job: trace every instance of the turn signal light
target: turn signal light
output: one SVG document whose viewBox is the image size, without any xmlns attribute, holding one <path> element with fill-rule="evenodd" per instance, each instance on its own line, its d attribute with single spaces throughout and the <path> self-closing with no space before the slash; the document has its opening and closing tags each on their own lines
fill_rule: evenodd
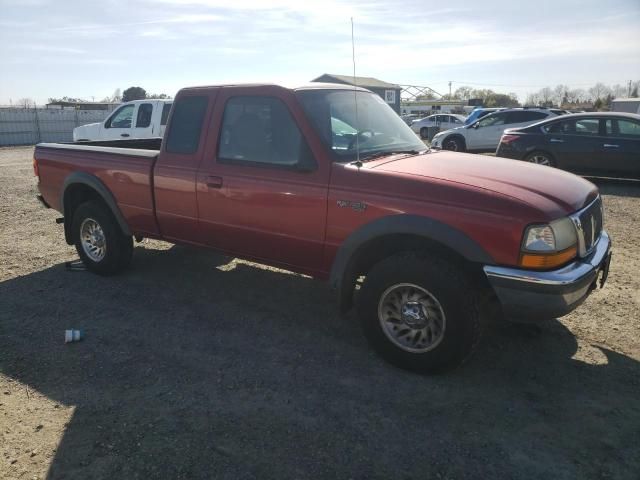
<svg viewBox="0 0 640 480">
<path fill-rule="evenodd" d="M 575 245 L 560 252 L 552 253 L 537 254 L 529 253 L 522 253 L 520 259 L 520 264 L 522 267 L 534 269 L 550 269 L 564 265 L 577 256 L 577 247 Z"/>
</svg>

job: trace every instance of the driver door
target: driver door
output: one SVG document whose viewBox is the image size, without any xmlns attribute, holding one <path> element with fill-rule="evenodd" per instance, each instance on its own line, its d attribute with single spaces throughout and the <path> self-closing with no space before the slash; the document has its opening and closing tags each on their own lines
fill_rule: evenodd
<svg viewBox="0 0 640 480">
<path fill-rule="evenodd" d="M 123 139 L 131 137 L 133 116 L 134 116 L 135 104 L 125 104 L 118 108 L 107 120 L 104 125 L 102 137 L 105 139 L 110 140 Z"/>
<path fill-rule="evenodd" d="M 480 149 L 495 149 L 500 139 L 505 128 L 507 113 L 497 112 L 482 118 L 467 130 L 466 141 L 467 149 L 473 150 Z"/>
</svg>

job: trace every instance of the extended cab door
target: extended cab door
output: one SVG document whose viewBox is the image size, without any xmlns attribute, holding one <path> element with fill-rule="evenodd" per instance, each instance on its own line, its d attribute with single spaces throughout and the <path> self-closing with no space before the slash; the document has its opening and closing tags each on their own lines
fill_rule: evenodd
<svg viewBox="0 0 640 480">
<path fill-rule="evenodd" d="M 319 141 L 309 126 L 292 92 L 278 87 L 222 87 L 215 109 L 213 127 L 210 134 L 214 139 L 198 174 L 198 208 L 203 239 L 208 244 L 229 253 L 277 264 L 298 271 L 312 273 L 321 269 L 325 231 L 329 173 L 328 162 L 319 162 L 310 145 L 319 146 Z"/>
<path fill-rule="evenodd" d="M 154 102 L 145 102 L 136 104 L 134 116 L 135 122 L 131 136 L 133 138 L 147 138 L 152 137 L 154 110 Z"/>
<path fill-rule="evenodd" d="M 156 215 L 160 231 L 163 237 L 171 241 L 202 244 L 198 225 L 198 210 L 196 192 L 196 178 L 198 166 L 202 160 L 207 136 L 206 130 L 218 90 L 214 88 L 196 89 L 179 94 L 169 120 L 169 129 L 162 143 L 162 148 L 154 169 L 154 188 Z"/>
<path fill-rule="evenodd" d="M 111 140 L 123 139 L 131 137 L 134 112 L 136 105 L 131 103 L 120 106 L 105 122 L 103 126 L 102 139 Z"/>
</svg>

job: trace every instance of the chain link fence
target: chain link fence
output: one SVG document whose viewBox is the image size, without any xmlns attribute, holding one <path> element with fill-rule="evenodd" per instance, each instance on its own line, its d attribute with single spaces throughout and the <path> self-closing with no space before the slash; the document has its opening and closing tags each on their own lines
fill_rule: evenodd
<svg viewBox="0 0 640 480">
<path fill-rule="evenodd" d="M 33 108 L 29 109 L 19 108 L 0 108 L 0 146 L 31 145 L 42 142 L 71 142 L 73 129 L 78 126 L 102 121 L 108 117 L 112 112 L 108 110 L 47 109 L 43 108 Z"/>
</svg>

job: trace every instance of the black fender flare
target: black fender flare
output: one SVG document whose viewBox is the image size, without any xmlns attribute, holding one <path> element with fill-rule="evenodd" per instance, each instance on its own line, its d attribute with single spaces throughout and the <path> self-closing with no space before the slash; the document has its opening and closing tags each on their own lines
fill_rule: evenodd
<svg viewBox="0 0 640 480">
<path fill-rule="evenodd" d="M 94 175 L 84 172 L 73 172 L 65 178 L 61 194 L 60 201 L 61 210 L 65 220 L 64 224 L 65 228 L 65 236 L 67 243 L 72 244 L 71 239 L 70 230 L 72 219 L 65 213 L 65 197 L 68 191 L 69 187 L 80 184 L 89 187 L 99 195 L 110 210 L 114 216 L 123 233 L 128 236 L 132 235 L 131 231 L 122 214 L 112 193 L 100 179 Z"/>
<path fill-rule="evenodd" d="M 348 236 L 339 248 L 334 259 L 330 274 L 330 286 L 339 292 L 341 305 L 345 299 L 343 297 L 350 292 L 353 286 L 345 285 L 345 278 L 351 275 L 350 266 L 359 249 L 370 241 L 388 235 L 394 235 L 403 234 L 419 236 L 443 245 L 453 250 L 469 261 L 482 264 L 495 264 L 494 260 L 477 242 L 461 231 L 442 222 L 425 216 L 406 214 L 400 214 L 380 218 L 364 225 Z"/>
</svg>

